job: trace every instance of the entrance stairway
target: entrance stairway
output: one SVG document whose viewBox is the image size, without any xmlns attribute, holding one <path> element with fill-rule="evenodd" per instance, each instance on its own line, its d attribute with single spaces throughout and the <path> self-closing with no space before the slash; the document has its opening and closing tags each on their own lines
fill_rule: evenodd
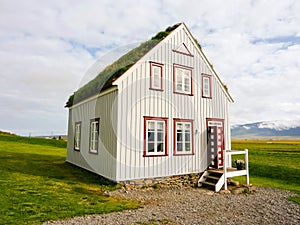
<svg viewBox="0 0 300 225">
<path fill-rule="evenodd" d="M 216 192 L 219 192 L 223 186 L 225 181 L 224 178 L 223 170 L 217 169 L 207 169 L 202 175 L 199 180 L 198 183 L 198 187 L 205 187 L 211 189 L 212 189 Z"/>
<path fill-rule="evenodd" d="M 237 150 L 239 151 L 233 150 L 224 150 L 223 157 L 224 155 L 224 165 L 232 164 L 231 163 L 232 159 L 232 155 L 245 155 L 245 168 L 239 169 L 230 167 L 219 169 L 215 169 L 211 167 L 207 167 L 209 168 L 203 173 L 198 181 L 198 187 L 206 187 L 212 189 L 216 192 L 219 192 L 223 186 L 226 191 L 227 189 L 227 179 L 230 178 L 240 176 L 246 176 L 246 182 L 248 186 L 250 183 L 249 178 L 248 157 L 248 149 L 243 150 L 245 151 Z M 226 162 L 230 159 L 229 163 Z"/>
</svg>

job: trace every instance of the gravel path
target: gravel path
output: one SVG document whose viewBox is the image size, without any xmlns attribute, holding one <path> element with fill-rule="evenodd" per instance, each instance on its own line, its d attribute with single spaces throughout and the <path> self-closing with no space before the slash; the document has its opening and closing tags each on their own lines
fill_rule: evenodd
<svg viewBox="0 0 300 225">
<path fill-rule="evenodd" d="M 237 195 L 229 194 L 220 194 L 200 188 L 164 188 L 153 190 L 137 189 L 129 190 L 127 193 L 122 190 L 118 190 L 110 194 L 114 197 L 124 198 L 134 200 L 138 200 L 144 207 L 140 209 L 100 215 L 90 215 L 82 217 L 76 217 L 68 220 L 47 222 L 43 225 L 55 225 L 59 224 L 68 225 L 74 225 L 87 224 L 92 225 L 105 224 L 109 225 L 128 224 L 142 224 L 146 225 L 153 224 L 178 224 L 182 225 L 203 224 L 237 224 L 241 225 L 254 224 L 270 224 L 274 225 L 291 224 L 300 224 L 300 205 L 298 205 L 286 200 L 286 197 L 293 195 L 291 192 L 276 189 L 257 187 L 255 193 L 250 195 L 242 194 Z"/>
</svg>

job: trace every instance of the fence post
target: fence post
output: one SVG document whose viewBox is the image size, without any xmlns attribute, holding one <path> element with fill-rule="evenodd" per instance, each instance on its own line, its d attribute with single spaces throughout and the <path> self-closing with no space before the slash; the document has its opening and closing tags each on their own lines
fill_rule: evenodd
<svg viewBox="0 0 300 225">
<path fill-rule="evenodd" d="M 227 164 L 227 159 L 226 150 L 223 150 L 223 159 L 224 163 L 223 167 L 224 181 L 224 189 L 227 190 L 227 176 L 226 174 L 227 170 L 227 166 L 226 168 Z"/>
<path fill-rule="evenodd" d="M 248 157 L 248 149 L 245 149 L 245 159 L 246 173 L 246 180 L 248 186 L 250 184 L 249 177 L 249 172 Z"/>
</svg>

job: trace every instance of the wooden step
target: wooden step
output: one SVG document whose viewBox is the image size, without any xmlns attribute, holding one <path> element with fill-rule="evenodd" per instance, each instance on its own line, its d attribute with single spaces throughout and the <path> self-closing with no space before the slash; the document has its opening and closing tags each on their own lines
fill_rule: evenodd
<svg viewBox="0 0 300 225">
<path fill-rule="evenodd" d="M 206 170 L 210 173 L 214 173 L 223 174 L 223 170 L 219 170 L 215 169 L 217 170 Z"/>
<path fill-rule="evenodd" d="M 210 182 L 204 181 L 200 183 L 202 183 L 203 184 L 215 187 L 215 184 Z"/>
<path fill-rule="evenodd" d="M 220 178 L 221 177 L 217 177 L 208 175 L 209 176 L 205 176 L 205 178 L 214 179 L 215 180 L 219 180 Z"/>
</svg>

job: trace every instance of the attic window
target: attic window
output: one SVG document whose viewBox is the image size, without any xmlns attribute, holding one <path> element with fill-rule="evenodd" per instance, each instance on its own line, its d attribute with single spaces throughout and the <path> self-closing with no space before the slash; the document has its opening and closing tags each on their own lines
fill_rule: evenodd
<svg viewBox="0 0 300 225">
<path fill-rule="evenodd" d="M 174 78 L 173 76 L 174 82 L 174 93 L 184 94 L 188 95 L 192 95 L 192 68 L 178 65 L 174 64 Z"/>
<path fill-rule="evenodd" d="M 151 62 L 150 65 L 150 89 L 154 90 L 163 91 L 163 78 L 162 80 L 163 74 L 163 64 L 162 64 Z"/>
<path fill-rule="evenodd" d="M 187 47 L 185 43 L 182 43 L 179 45 L 174 49 L 173 50 L 174 52 L 182 54 L 193 57 L 193 56 Z"/>
<path fill-rule="evenodd" d="M 211 77 L 210 75 L 202 74 L 202 97 L 205 98 L 212 98 L 211 82 Z"/>
</svg>

